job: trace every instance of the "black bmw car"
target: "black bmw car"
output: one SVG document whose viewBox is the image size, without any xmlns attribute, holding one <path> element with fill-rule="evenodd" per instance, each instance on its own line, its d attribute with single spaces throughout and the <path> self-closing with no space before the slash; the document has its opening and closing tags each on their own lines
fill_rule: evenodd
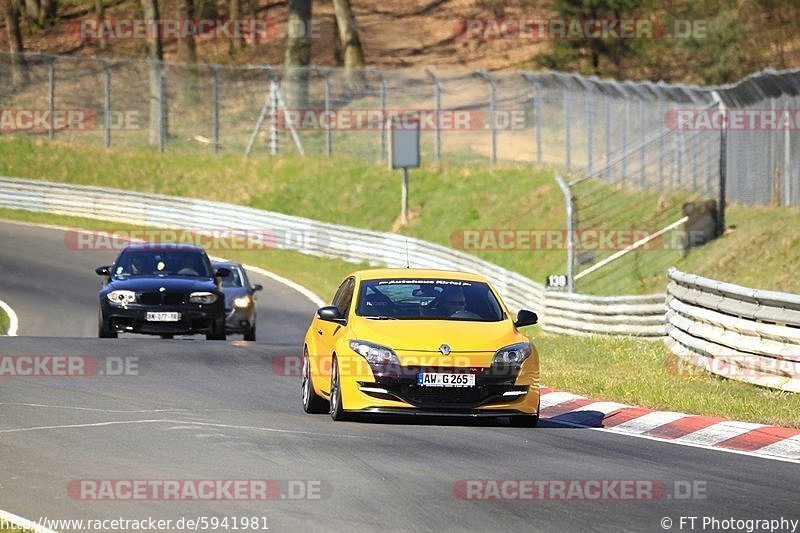
<svg viewBox="0 0 800 533">
<path fill-rule="evenodd" d="M 174 335 L 203 334 L 210 340 L 225 340 L 225 299 L 221 289 L 220 278 L 229 275 L 229 270 L 222 268 L 215 270 L 204 250 L 198 246 L 165 243 L 161 244 L 130 244 L 122 250 L 113 265 L 96 267 L 95 272 L 107 279 L 99 293 L 100 305 L 98 335 L 102 338 L 116 338 L 120 332 L 150 334 L 170 338 Z"/>
<path fill-rule="evenodd" d="M 255 292 L 264 289 L 261 284 L 250 284 L 246 271 L 242 265 L 238 263 L 214 261 L 211 265 L 216 269 L 226 268 L 230 274 L 222 279 L 222 290 L 225 296 L 226 328 L 228 334 L 242 334 L 245 341 L 255 341 L 257 316 L 255 300 Z"/>
</svg>

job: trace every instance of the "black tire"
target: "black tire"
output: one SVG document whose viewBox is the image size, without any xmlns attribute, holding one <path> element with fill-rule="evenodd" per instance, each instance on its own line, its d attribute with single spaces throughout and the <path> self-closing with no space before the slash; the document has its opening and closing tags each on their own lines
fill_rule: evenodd
<svg viewBox="0 0 800 533">
<path fill-rule="evenodd" d="M 303 406 L 304 412 L 312 414 L 320 414 L 330 412 L 330 407 L 329 402 L 322 397 L 318 395 L 314 389 L 312 378 L 309 372 L 310 364 L 309 357 L 306 349 L 304 349 L 301 390 Z"/>
<path fill-rule="evenodd" d="M 216 322 L 211 333 L 206 334 L 206 340 L 226 340 L 227 336 L 226 335 L 225 324 L 224 319 Z"/>
<path fill-rule="evenodd" d="M 118 332 L 109 330 L 106 326 L 106 321 L 105 321 L 101 311 L 98 316 L 98 338 L 118 338 Z"/>
<path fill-rule="evenodd" d="M 243 338 L 246 341 L 256 341 L 256 326 L 255 324 L 245 332 Z"/>
<path fill-rule="evenodd" d="M 511 426 L 516 427 L 533 428 L 537 426 L 539 419 L 539 414 L 533 415 L 515 415 L 510 417 Z"/>
<path fill-rule="evenodd" d="M 173 339 L 174 337 L 174 335 L 172 334 L 162 334 L 159 336 L 163 339 Z"/>
<path fill-rule="evenodd" d="M 339 375 L 338 362 L 335 358 L 332 366 L 331 377 L 330 406 L 330 412 L 331 418 L 335 421 L 341 421 L 348 420 L 352 417 L 343 409 Z"/>
</svg>

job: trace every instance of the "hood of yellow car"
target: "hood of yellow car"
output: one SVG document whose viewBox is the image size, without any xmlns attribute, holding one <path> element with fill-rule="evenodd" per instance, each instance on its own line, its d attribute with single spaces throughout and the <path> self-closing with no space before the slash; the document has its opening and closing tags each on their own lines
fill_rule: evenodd
<svg viewBox="0 0 800 533">
<path fill-rule="evenodd" d="M 509 320 L 497 322 L 486 322 L 447 320 L 376 320 L 357 317 L 351 324 L 351 330 L 354 338 L 386 346 L 397 352 L 404 351 L 438 352 L 441 345 L 446 344 L 450 346 L 452 352 L 494 352 L 505 346 L 526 340 L 525 337 L 515 331 Z"/>
</svg>

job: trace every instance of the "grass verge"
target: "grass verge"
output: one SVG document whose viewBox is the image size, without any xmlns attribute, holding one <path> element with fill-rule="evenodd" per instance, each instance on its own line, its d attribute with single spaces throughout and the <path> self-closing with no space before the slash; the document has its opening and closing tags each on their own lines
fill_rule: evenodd
<svg viewBox="0 0 800 533">
<path fill-rule="evenodd" d="M 541 355 L 543 382 L 549 386 L 578 394 L 657 409 L 677 411 L 800 428 L 800 395 L 774 391 L 720 378 L 696 369 L 684 369 L 662 343 L 643 341 L 631 338 L 575 337 L 545 334 L 537 327 L 527 328 Z M 228 258 L 265 268 L 301 283 L 329 300 L 342 277 L 359 266 L 342 261 L 315 257 L 288 251 L 270 250 L 225 253 Z M 0 208 L 0 219 L 17 220 L 91 229 L 135 229 L 130 227 L 103 221 Z"/>
<path fill-rule="evenodd" d="M 26 137 L 0 138 L 0 175 L 46 179 L 68 183 L 128 188 L 133 190 L 212 199 L 358 227 L 397 232 L 456 248 L 463 247 L 463 230 L 517 229 L 562 230 L 565 226 L 564 199 L 555 182 L 553 169 L 529 167 L 494 167 L 481 163 L 465 166 L 427 164 L 410 172 L 410 223 L 401 227 L 396 222 L 399 209 L 400 175 L 372 162 L 344 157 L 332 159 L 316 156 L 303 158 L 256 155 L 244 163 L 239 155 L 180 154 L 159 155 L 148 149 L 112 149 L 61 143 Z M 664 291 L 666 265 L 671 264 L 683 270 L 753 287 L 800 293 L 800 211 L 790 208 L 744 208 L 730 205 L 728 212 L 729 231 L 725 236 L 680 258 L 676 251 L 644 251 L 629 256 L 609 268 L 616 278 L 613 283 L 588 278 L 582 290 L 598 294 L 643 293 Z M 566 252 L 562 249 L 529 249 L 522 244 L 513 250 L 468 250 L 477 256 L 538 281 L 565 270 Z M 610 188 L 598 196 L 614 196 L 618 217 L 606 222 L 610 228 L 629 228 L 639 220 L 645 220 L 661 202 L 679 206 L 680 199 L 622 189 Z"/>
<path fill-rule="evenodd" d="M 8 316 L 6 312 L 0 307 L 0 335 L 6 335 L 8 331 L 10 325 L 10 321 Z"/>
</svg>

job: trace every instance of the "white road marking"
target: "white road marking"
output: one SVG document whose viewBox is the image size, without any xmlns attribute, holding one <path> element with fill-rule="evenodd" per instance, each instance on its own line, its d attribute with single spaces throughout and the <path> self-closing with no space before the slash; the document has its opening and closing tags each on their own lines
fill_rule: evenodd
<svg viewBox="0 0 800 533">
<path fill-rule="evenodd" d="M 0 300 L 0 306 L 5 312 L 9 318 L 9 325 L 8 330 L 6 333 L 7 336 L 17 336 L 19 321 L 17 315 L 11 306 L 2 300 Z"/>
<path fill-rule="evenodd" d="M 73 406 L 50 405 L 44 404 L 23 403 L 13 402 L 0 402 L 0 406 L 18 406 L 29 407 L 46 408 L 72 410 L 89 411 L 108 413 L 134 413 L 138 414 L 164 412 L 184 412 L 189 410 L 183 408 L 167 409 L 122 410 L 107 409 Z"/>
<path fill-rule="evenodd" d="M 9 512 L 0 509 L 0 521 L 13 524 L 17 526 L 21 529 L 30 530 L 36 533 L 58 533 L 34 522 Z"/>
<path fill-rule="evenodd" d="M 197 426 L 260 431 L 287 434 L 293 434 L 326 437 L 355 438 L 361 439 L 368 438 L 360 435 L 353 435 L 320 433 L 314 432 L 250 426 L 203 422 L 197 422 L 181 420 L 167 419 L 145 419 L 143 420 L 116 421 L 76 424 L 25 427 L 21 428 L 0 429 L 0 434 L 7 433 L 14 433 L 60 429 L 67 429 L 101 427 L 106 427 L 118 425 L 151 424 L 160 424 L 164 423 L 173 424 L 188 424 L 195 427 L 191 429 L 197 430 Z"/>
<path fill-rule="evenodd" d="M 623 408 L 629 408 L 629 405 L 615 402 L 599 401 L 576 409 L 573 411 L 594 411 L 603 413 L 605 415 Z"/>
<path fill-rule="evenodd" d="M 626 433 L 639 434 L 647 432 L 655 428 L 689 416 L 685 413 L 671 412 L 666 412 L 654 411 L 641 416 L 618 425 L 614 426 L 613 430 Z"/>
<path fill-rule="evenodd" d="M 750 423 L 734 421 L 723 421 L 680 437 L 678 440 L 686 442 L 691 442 L 711 446 L 740 435 L 765 426 L 762 424 Z"/>
<path fill-rule="evenodd" d="M 542 409 L 550 407 L 576 399 L 585 399 L 585 397 L 566 392 L 558 391 L 557 392 L 553 392 L 542 395 L 540 399 L 540 409 Z"/>
<path fill-rule="evenodd" d="M 761 448 L 757 451 L 760 453 L 792 458 L 800 462 L 800 435 L 795 435 L 786 439 L 782 440 Z"/>
</svg>

